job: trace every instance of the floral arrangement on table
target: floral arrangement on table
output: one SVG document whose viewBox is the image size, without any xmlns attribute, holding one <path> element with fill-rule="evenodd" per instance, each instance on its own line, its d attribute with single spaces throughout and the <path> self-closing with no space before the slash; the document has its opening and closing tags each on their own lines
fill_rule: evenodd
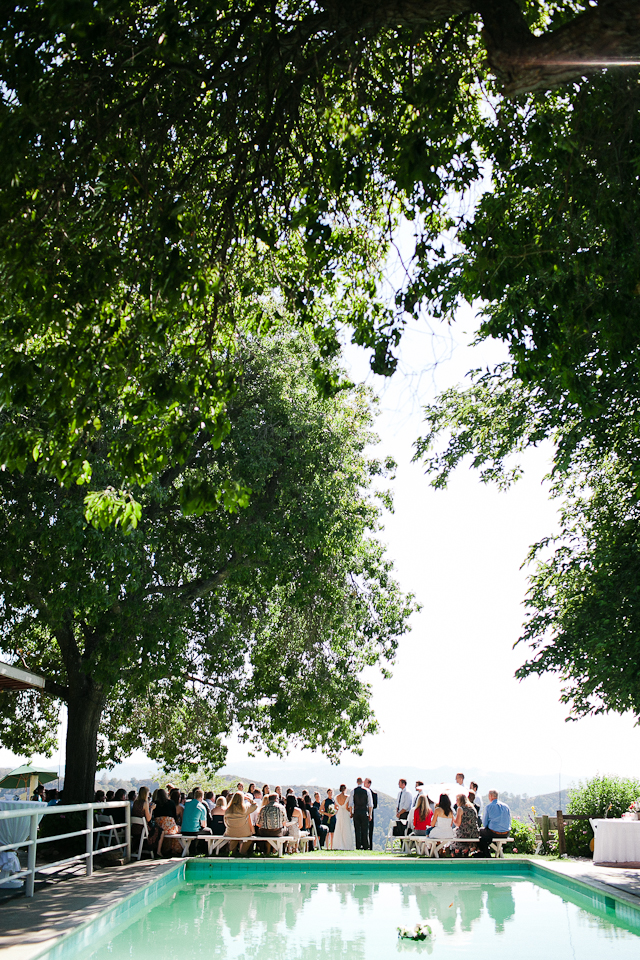
<svg viewBox="0 0 640 960">
<path fill-rule="evenodd" d="M 640 816 L 640 798 L 635 799 L 637 800 L 632 801 L 629 806 L 629 810 L 637 816 Z"/>
<path fill-rule="evenodd" d="M 399 939 L 407 939 L 417 941 L 423 941 L 432 937 L 432 929 L 428 924 L 424 923 L 422 924 L 418 924 L 412 929 L 405 927 L 397 927 Z"/>
</svg>

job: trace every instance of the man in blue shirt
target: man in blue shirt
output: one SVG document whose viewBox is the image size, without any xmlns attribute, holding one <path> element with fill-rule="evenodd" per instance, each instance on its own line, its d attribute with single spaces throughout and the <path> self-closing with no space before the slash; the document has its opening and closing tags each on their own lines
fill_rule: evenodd
<svg viewBox="0 0 640 960">
<path fill-rule="evenodd" d="M 181 831 L 183 835 L 208 835 L 212 834 L 212 830 L 206 826 L 207 822 L 207 808 L 203 801 L 203 791 L 199 788 L 193 791 L 193 799 L 188 799 L 184 805 Z"/>
<path fill-rule="evenodd" d="M 482 856 L 490 857 L 490 844 L 494 838 L 508 837 L 511 824 L 511 812 L 509 806 L 498 800 L 498 792 L 491 789 L 488 793 L 489 802 L 485 808 L 483 821 L 484 826 L 479 832 L 479 846 Z"/>
</svg>

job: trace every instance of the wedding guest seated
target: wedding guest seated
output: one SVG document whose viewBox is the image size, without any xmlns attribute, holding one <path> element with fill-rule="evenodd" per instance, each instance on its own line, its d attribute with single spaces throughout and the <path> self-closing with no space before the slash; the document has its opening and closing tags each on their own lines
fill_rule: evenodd
<svg viewBox="0 0 640 960">
<path fill-rule="evenodd" d="M 479 846 L 483 857 L 490 857 L 490 845 L 493 839 L 508 837 L 511 824 L 511 811 L 507 804 L 500 802 L 498 792 L 491 789 L 488 793 L 489 802 L 484 810 L 484 826 L 479 832 L 480 841 Z"/>
<path fill-rule="evenodd" d="M 472 791 L 474 794 L 473 802 L 479 815 L 482 807 L 482 800 L 477 783 L 471 780 L 470 785 L 469 797 Z"/>
<path fill-rule="evenodd" d="M 212 835 L 212 829 L 206 826 L 208 809 L 203 802 L 203 792 L 199 787 L 193 791 L 194 795 L 193 799 L 185 801 L 182 817 L 182 832 L 183 836 Z"/>
<path fill-rule="evenodd" d="M 461 793 L 456 796 L 457 806 L 456 816 L 453 821 L 456 837 L 470 839 L 479 837 L 477 812 L 474 805 L 466 795 Z M 463 852 L 470 846 L 467 844 L 453 844 L 452 848 L 454 852 Z"/>
<path fill-rule="evenodd" d="M 209 821 L 213 835 L 220 836 L 224 835 L 225 831 L 225 827 L 224 816 L 226 812 L 227 805 L 224 797 L 219 796 L 216 801 L 210 816 Z"/>
<path fill-rule="evenodd" d="M 447 839 L 453 837 L 453 814 L 450 799 L 447 794 L 441 794 L 438 802 L 433 813 L 432 825 L 429 834 L 430 839 Z"/>
<path fill-rule="evenodd" d="M 275 837 L 288 835 L 287 816 L 286 810 L 278 801 L 278 795 L 273 793 L 268 796 L 267 803 L 262 806 L 260 810 L 257 822 L 257 835 L 264 837 L 272 836 Z"/>
<path fill-rule="evenodd" d="M 55 789 L 48 790 L 45 795 L 45 799 L 48 806 L 57 805 L 59 802 L 59 794 L 58 790 L 54 788 Z"/>
<path fill-rule="evenodd" d="M 154 792 L 156 802 L 152 813 L 156 829 L 152 839 L 159 844 L 157 850 L 159 856 L 165 855 L 170 856 L 180 855 L 182 849 L 178 841 L 171 840 L 171 836 L 181 833 L 176 820 L 177 814 L 175 802 L 168 797 L 164 789 L 159 789 Z"/>
<path fill-rule="evenodd" d="M 299 810 L 296 798 L 292 790 L 287 790 L 285 806 L 288 821 L 296 820 L 300 820 L 300 827 L 302 827 L 302 816 Z"/>
<path fill-rule="evenodd" d="M 137 796 L 133 803 L 130 816 L 146 820 L 148 826 L 151 821 L 151 812 L 149 806 L 149 789 L 145 786 L 141 786 Z M 131 823 L 131 832 L 132 836 L 138 836 L 142 833 L 143 827 L 139 824 Z"/>
<path fill-rule="evenodd" d="M 111 814 L 114 824 L 125 823 L 126 819 L 126 811 L 124 807 L 114 808 L 107 812 Z M 113 799 L 116 801 L 123 801 L 127 799 L 127 791 L 123 788 L 119 788 L 116 792 Z"/>
<path fill-rule="evenodd" d="M 214 807 L 215 803 L 214 795 L 212 791 L 206 791 L 204 794 L 204 802 L 208 809 L 210 814 Z"/>
<path fill-rule="evenodd" d="M 103 790 L 99 790 L 95 792 L 94 799 L 94 803 L 101 803 L 106 802 L 106 795 Z"/>
<path fill-rule="evenodd" d="M 418 797 L 413 814 L 413 834 L 420 836 L 424 836 L 428 834 L 428 830 L 432 823 L 433 817 L 433 813 L 430 807 L 427 796 L 422 792 Z"/>
<path fill-rule="evenodd" d="M 243 793 L 238 791 L 234 795 L 224 814 L 224 820 L 226 828 L 224 835 L 230 837 L 245 838 L 252 835 L 253 827 L 251 816 L 258 808 L 256 803 L 245 804 Z M 240 845 L 240 855 L 247 855 L 254 841 L 248 841 Z M 235 851 L 239 844 L 233 841 L 229 844 L 231 853 Z"/>
<path fill-rule="evenodd" d="M 181 827 L 183 820 L 184 807 L 181 798 L 183 796 L 177 788 L 173 788 L 168 798 L 176 805 L 176 823 Z"/>
<path fill-rule="evenodd" d="M 136 797 L 136 791 L 132 790 L 127 793 L 127 797 L 132 807 Z"/>
<path fill-rule="evenodd" d="M 256 810 L 251 814 L 251 818 L 252 824 L 254 828 L 254 834 L 256 831 L 256 827 L 260 809 L 263 804 L 263 797 L 261 792 L 259 789 L 255 789 L 253 795 L 253 801 L 256 806 Z"/>
<path fill-rule="evenodd" d="M 115 796 L 115 792 L 112 790 L 108 790 L 106 794 L 106 800 L 107 802 L 111 802 L 113 801 Z"/>
</svg>

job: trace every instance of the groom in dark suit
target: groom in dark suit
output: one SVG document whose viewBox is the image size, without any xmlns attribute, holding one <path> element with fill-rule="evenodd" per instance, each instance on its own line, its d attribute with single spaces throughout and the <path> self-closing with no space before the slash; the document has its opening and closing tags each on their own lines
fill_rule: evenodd
<svg viewBox="0 0 640 960">
<path fill-rule="evenodd" d="M 364 787 L 370 790 L 373 801 L 373 808 L 368 827 L 369 831 L 369 849 L 373 850 L 373 841 L 374 821 L 375 811 L 377 808 L 377 799 L 378 801 L 377 793 L 372 790 L 370 777 L 364 780 Z"/>
</svg>

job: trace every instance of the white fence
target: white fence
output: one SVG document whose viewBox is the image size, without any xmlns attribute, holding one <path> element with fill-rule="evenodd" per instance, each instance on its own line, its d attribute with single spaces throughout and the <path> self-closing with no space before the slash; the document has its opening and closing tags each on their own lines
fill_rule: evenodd
<svg viewBox="0 0 640 960">
<path fill-rule="evenodd" d="M 106 803 L 88 803 L 47 806 L 43 804 L 37 809 L 31 805 L 24 810 L 16 809 L 0 810 L 0 820 L 30 818 L 28 838 L 20 842 L 7 844 L 0 846 L 0 851 L 16 851 L 20 848 L 28 848 L 27 867 L 16 873 L 0 878 L 0 885 L 26 877 L 26 897 L 33 897 L 36 874 L 36 856 L 39 845 L 80 836 L 86 836 L 86 851 L 68 858 L 46 863 L 47 869 L 74 862 L 86 861 L 86 875 L 91 877 L 93 870 L 93 859 L 96 854 L 102 854 L 115 849 L 124 849 L 126 860 L 131 858 L 131 814 L 129 800 Z M 70 814 L 82 811 L 86 811 L 86 825 L 84 829 L 38 838 L 38 826 L 43 817 L 50 815 Z M 125 823 L 109 823 L 102 825 L 95 825 L 95 815 L 103 813 L 109 816 L 109 810 L 125 807 Z M 103 834 L 107 835 L 107 845 L 98 848 L 96 845 Z M 118 842 L 124 832 L 123 842 L 109 843 L 113 836 Z"/>
</svg>

